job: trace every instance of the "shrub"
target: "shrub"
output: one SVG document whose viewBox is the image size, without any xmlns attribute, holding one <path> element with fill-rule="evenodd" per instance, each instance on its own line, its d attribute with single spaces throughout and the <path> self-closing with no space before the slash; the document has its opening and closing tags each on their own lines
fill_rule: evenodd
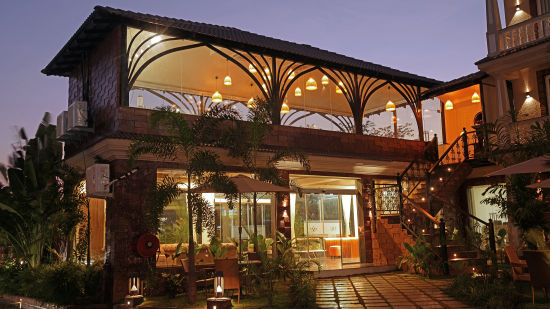
<svg viewBox="0 0 550 309">
<path fill-rule="evenodd" d="M 470 305 L 483 308 L 517 308 L 521 306 L 521 294 L 518 293 L 512 281 L 508 278 L 496 278 L 492 276 L 486 276 L 472 277 L 471 274 L 462 274 L 457 277 L 447 291 L 451 295 L 461 300 L 466 302 Z"/>
<path fill-rule="evenodd" d="M 25 296 L 61 305 L 99 303 L 102 301 L 101 296 L 101 288 L 102 268 L 102 264 L 95 264 L 89 267 L 84 265 L 71 262 L 66 262 L 34 268 L 13 262 L 3 262 L 0 268 L 0 293 Z"/>
<path fill-rule="evenodd" d="M 306 309 L 311 308 L 316 308 L 316 282 L 312 273 L 305 271 L 294 271 L 290 276 L 290 294 L 292 302 L 295 308 L 302 308 Z"/>
</svg>

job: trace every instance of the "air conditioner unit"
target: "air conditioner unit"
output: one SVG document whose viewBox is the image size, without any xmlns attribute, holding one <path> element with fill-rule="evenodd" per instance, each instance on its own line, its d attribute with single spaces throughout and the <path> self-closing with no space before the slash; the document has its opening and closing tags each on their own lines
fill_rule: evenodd
<svg viewBox="0 0 550 309">
<path fill-rule="evenodd" d="M 68 124 L 67 131 L 79 131 L 84 130 L 88 128 L 88 110 L 87 105 L 88 105 L 86 101 L 76 101 L 68 107 Z"/>
<path fill-rule="evenodd" d="M 86 169 L 86 193 L 88 197 L 95 197 L 102 198 L 110 196 L 109 188 L 110 176 L 109 168 L 109 164 L 94 164 Z"/>
<path fill-rule="evenodd" d="M 68 113 L 67 111 L 63 111 L 57 116 L 56 137 L 56 138 L 62 140 L 67 138 L 68 134 L 67 133 L 68 117 Z"/>
</svg>

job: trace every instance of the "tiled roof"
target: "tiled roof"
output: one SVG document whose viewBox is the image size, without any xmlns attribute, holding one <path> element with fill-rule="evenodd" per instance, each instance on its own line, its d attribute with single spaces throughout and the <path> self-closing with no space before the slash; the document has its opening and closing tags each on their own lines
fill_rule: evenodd
<svg viewBox="0 0 550 309">
<path fill-rule="evenodd" d="M 480 71 L 446 82 L 435 87 L 429 89 L 425 91 L 421 94 L 421 99 L 426 99 L 441 95 L 447 93 L 465 88 L 480 83 L 482 79 L 488 77 L 487 73 Z"/>
<path fill-rule="evenodd" d="M 267 55 L 281 57 L 305 63 L 354 72 L 366 75 L 428 88 L 441 84 L 441 81 L 405 72 L 388 67 L 357 59 L 304 44 L 300 44 L 269 37 L 234 28 L 153 15 L 134 12 L 106 7 L 96 6 L 93 12 L 63 48 L 42 71 L 46 74 L 67 76 L 77 64 L 83 51 L 95 47 L 102 37 L 119 24 L 125 24 L 159 29 L 165 27 L 171 34 L 194 39 L 198 41 L 206 41 L 220 46 L 260 52 Z M 89 41 L 86 45 L 81 43 Z"/>
</svg>

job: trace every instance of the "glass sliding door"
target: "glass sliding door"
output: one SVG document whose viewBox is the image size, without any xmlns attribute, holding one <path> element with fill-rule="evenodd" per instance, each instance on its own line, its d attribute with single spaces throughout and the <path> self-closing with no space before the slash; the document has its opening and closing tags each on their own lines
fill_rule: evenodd
<svg viewBox="0 0 550 309">
<path fill-rule="evenodd" d="M 296 194 L 291 192 L 290 201 L 292 236 L 295 241 L 295 248 L 300 257 L 319 261 L 324 269 L 340 269 L 344 264 L 359 263 L 359 246 L 356 196 L 339 194 L 324 193 Z"/>
</svg>

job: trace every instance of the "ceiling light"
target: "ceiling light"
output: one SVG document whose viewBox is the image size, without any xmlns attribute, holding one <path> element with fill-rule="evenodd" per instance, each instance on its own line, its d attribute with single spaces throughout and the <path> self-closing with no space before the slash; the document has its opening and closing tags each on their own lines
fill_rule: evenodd
<svg viewBox="0 0 550 309">
<path fill-rule="evenodd" d="M 221 103 L 223 100 L 222 96 L 218 91 L 214 91 L 216 92 L 212 95 L 212 102 L 217 103 Z"/>
<path fill-rule="evenodd" d="M 338 84 L 337 88 L 336 86 L 336 93 L 338 94 L 342 94 L 343 92 L 344 86 L 342 82 L 341 81 Z"/>
<path fill-rule="evenodd" d="M 453 110 L 454 106 L 451 100 L 447 100 L 444 107 L 446 111 L 447 110 Z"/>
<path fill-rule="evenodd" d="M 325 75 L 324 74 L 321 80 L 321 83 L 324 85 L 328 85 L 329 83 L 329 78 Z"/>
<path fill-rule="evenodd" d="M 473 92 L 475 93 L 472 96 L 472 103 L 479 103 L 481 102 L 479 94 L 477 92 Z"/>
<path fill-rule="evenodd" d="M 298 87 L 296 87 L 295 92 L 295 96 L 300 97 L 298 96 L 302 96 L 302 92 L 300 88 Z"/>
<path fill-rule="evenodd" d="M 311 90 L 309 91 L 317 90 L 317 86 L 316 81 L 312 78 L 311 77 L 307 80 L 306 85 L 306 90 Z"/>
<path fill-rule="evenodd" d="M 228 75 L 227 75 L 224 80 L 224 85 L 228 86 L 232 85 L 232 81 L 230 76 Z"/>
<path fill-rule="evenodd" d="M 162 37 L 159 35 L 155 36 L 151 39 L 151 44 L 155 44 L 161 41 Z"/>
<path fill-rule="evenodd" d="M 282 106 L 281 107 L 281 114 L 284 114 L 289 113 L 290 110 L 288 104 L 287 106 L 286 102 L 283 102 Z"/>
<path fill-rule="evenodd" d="M 296 72 L 293 71 L 289 72 L 289 74 L 288 79 L 291 80 L 295 78 L 295 73 Z"/>
</svg>

